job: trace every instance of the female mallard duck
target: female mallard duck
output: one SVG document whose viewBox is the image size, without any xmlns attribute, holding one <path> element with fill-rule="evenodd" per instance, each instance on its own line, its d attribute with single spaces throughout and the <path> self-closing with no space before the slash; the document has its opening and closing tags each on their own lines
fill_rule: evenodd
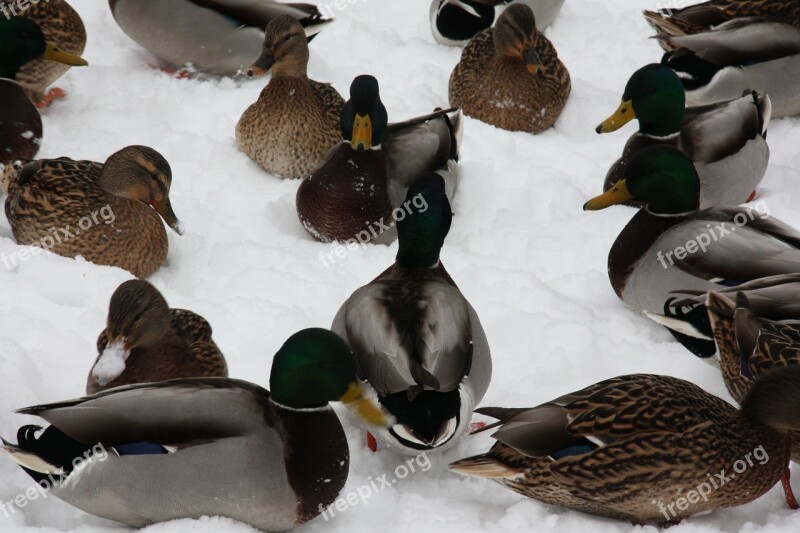
<svg viewBox="0 0 800 533">
<path fill-rule="evenodd" d="M 712 0 L 679 9 L 669 8 L 664 8 L 657 11 L 645 11 L 644 15 L 647 21 L 659 36 L 680 36 L 706 32 L 733 19 L 753 17 L 787 23 L 800 28 L 800 5 L 794 0 Z M 661 46 L 668 52 L 674 49 L 666 39 L 660 39 Z"/>
<path fill-rule="evenodd" d="M 397 222 L 399 245 L 396 262 L 374 280 L 354 292 L 337 313 L 331 329 L 345 339 L 357 357 L 360 379 L 375 392 L 382 406 L 395 417 L 396 423 L 391 428 L 378 428 L 377 437 L 392 449 L 409 454 L 451 448 L 469 426 L 473 409 L 483 398 L 491 379 L 491 355 L 486 337 L 476 312 L 459 290 L 440 261 L 440 251 L 450 227 L 452 215 L 442 176 L 436 173 L 428 173 L 420 176 L 408 190 L 407 201 L 419 207 Z"/>
<path fill-rule="evenodd" d="M 241 150 L 268 172 L 285 178 L 300 178 L 306 176 L 317 167 L 328 152 L 341 138 L 339 123 L 344 100 L 331 85 L 312 80 L 307 77 L 309 51 L 302 25 L 288 14 L 272 19 L 266 29 L 262 55 L 247 72 L 258 75 L 272 70 L 272 78 L 255 103 L 244 112 L 236 127 L 236 141 Z"/>
<path fill-rule="evenodd" d="M 800 233 L 776 219 L 759 207 L 743 207 L 725 206 L 699 210 L 700 182 L 693 164 L 682 152 L 669 145 L 658 145 L 643 149 L 633 156 L 624 171 L 624 178 L 607 192 L 585 203 L 584 210 L 597 210 L 632 200 L 638 200 L 645 204 L 622 231 L 611 248 L 608 260 L 609 277 L 614 291 L 631 308 L 651 315 L 662 314 L 677 290 L 702 291 L 717 290 L 769 276 L 796 273 L 800 267 Z M 706 343 L 693 349 L 698 355 L 709 356 L 714 353 L 714 345 Z"/>
<path fill-rule="evenodd" d="M 40 417 L 52 424 L 38 436 L 39 426 L 23 426 L 18 432 L 16 446 L 4 441 L 2 449 L 39 483 L 47 482 L 52 494 L 86 512 L 138 528 L 160 522 L 205 516 L 222 516 L 238 520 L 265 531 L 283 531 L 309 521 L 334 501 L 348 477 L 349 449 L 342 426 L 328 403 L 334 401 L 358 405 L 360 415 L 376 425 L 389 423 L 384 412 L 365 397 L 357 382 L 355 358 L 341 339 L 325 329 L 308 329 L 291 336 L 273 358 L 269 391 L 248 382 L 225 378 L 193 378 L 121 387 L 81 399 L 23 409 L 18 412 Z M 75 468 L 75 457 L 79 465 L 91 468 Z"/>
<path fill-rule="evenodd" d="M 737 205 L 747 201 L 766 173 L 770 152 L 766 141 L 767 129 L 771 115 L 769 97 L 751 93 L 737 99 L 701 107 L 685 108 L 685 91 L 678 76 L 668 67 L 658 64 L 650 64 L 633 73 L 627 84 L 618 110 L 595 130 L 600 134 L 615 131 L 634 119 L 638 119 L 639 131 L 631 136 L 624 149 L 622 157 L 613 164 L 606 177 L 604 190 L 608 190 L 621 179 L 631 156 L 645 147 L 660 144 L 669 144 L 679 149 L 690 157 L 700 178 L 700 208 L 724 205 Z"/>
<path fill-rule="evenodd" d="M 331 150 L 323 164 L 301 183 L 297 195 L 297 211 L 302 224 L 313 237 L 324 242 L 353 240 L 383 244 L 391 243 L 396 237 L 395 221 L 410 209 L 404 201 L 409 187 L 420 173 L 448 168 L 441 173 L 445 178 L 448 198 L 452 198 L 456 188 L 457 162 L 461 135 L 461 112 L 449 115 L 453 110 L 439 111 L 401 123 L 387 125 L 388 114 L 380 98 L 378 82 L 373 76 L 358 76 L 351 85 L 350 99 L 344 107 L 341 117 L 341 130 L 344 140 Z"/>
<path fill-rule="evenodd" d="M 533 13 L 528 6 L 515 3 L 508 7 L 499 18 L 495 27 L 477 34 L 463 50 L 460 61 L 452 73 L 449 84 L 450 105 L 462 108 L 465 114 L 502 129 L 538 133 L 551 127 L 562 112 L 571 91 L 570 75 L 558 56 L 551 42 L 537 30 Z"/>
<path fill-rule="evenodd" d="M 789 483 L 790 429 L 800 429 L 800 366 L 779 370 L 758 380 L 743 403 L 741 411 L 693 384 L 673 377 L 641 374 L 615 377 L 531 409 L 484 408 L 476 411 L 501 420 L 483 429 L 501 426 L 492 436 L 497 441 L 488 453 L 451 463 L 450 469 L 458 474 L 489 478 L 522 495 L 583 512 L 638 523 L 674 523 L 695 514 L 719 508 L 740 505 L 757 499 L 782 479 L 790 507 L 797 508 Z"/>
<path fill-rule="evenodd" d="M 46 88 L 68 71 L 69 66 L 87 65 L 85 61 L 49 61 L 53 55 L 77 58 L 84 52 L 87 38 L 86 31 L 81 16 L 64 0 L 48 0 L 44 2 L 30 2 L 21 15 L 37 23 L 48 42 L 58 43 L 58 48 L 52 47 L 44 58 L 34 60 L 24 65 L 18 73 L 17 80 L 23 87 L 31 100 L 39 107 L 46 107 L 54 100 L 65 96 L 64 91 L 56 87 L 46 93 Z M 10 10 L 11 3 L 5 2 Z"/>
<path fill-rule="evenodd" d="M 111 155 L 104 164 L 88 161 L 76 161 L 66 158 L 33 161 L 25 165 L 12 176 L 8 186 L 5 212 L 18 244 L 39 246 L 64 257 L 83 256 L 87 261 L 123 268 L 138 277 L 147 277 L 159 268 L 167 257 L 168 242 L 161 218 L 180 235 L 183 231 L 170 203 L 169 192 L 172 179 L 170 166 L 158 152 L 146 146 L 129 146 Z"/>
<path fill-rule="evenodd" d="M 773 117 L 778 118 L 800 114 L 800 95 L 795 88 L 800 82 L 800 28 L 783 22 L 759 18 L 741 18 L 726 22 L 708 31 L 684 36 L 658 35 L 658 39 L 675 49 L 664 55 L 661 62 L 676 71 L 685 86 L 688 105 L 703 105 L 740 97 L 743 91 L 755 91 L 768 94 L 773 105 Z"/>
<path fill-rule="evenodd" d="M 42 124 L 40 115 L 26 94 L 24 88 L 16 81 L 24 71 L 25 66 L 44 60 L 72 65 L 87 65 L 82 58 L 63 51 L 56 45 L 47 41 L 41 28 L 33 21 L 23 17 L 11 17 L 10 19 L 0 18 L 0 163 L 6 163 L 18 159 L 32 159 L 38 151 L 42 133 Z M 38 66 L 36 71 L 41 71 Z"/>
<path fill-rule="evenodd" d="M 107 327 L 101 332 L 97 341 L 98 356 L 87 379 L 87 395 L 124 385 L 161 381 L 171 379 L 197 377 L 227 377 L 228 373 L 225 358 L 213 341 L 211 327 L 204 318 L 188 310 L 170 308 L 161 293 L 145 280 L 129 280 L 120 285 L 112 295 L 109 308 Z"/>
<path fill-rule="evenodd" d="M 753 311 L 745 293 L 739 292 L 736 296 L 736 302 L 731 298 L 732 294 L 709 291 L 705 305 L 717 348 L 720 366 L 726 387 L 733 398 L 741 404 L 755 381 L 761 377 L 776 369 L 800 364 L 800 322 L 796 321 L 780 323 L 757 316 Z M 792 460 L 800 464 L 800 432 L 792 431 Z"/>
<path fill-rule="evenodd" d="M 433 37 L 440 44 L 451 46 L 464 46 L 479 32 L 489 29 L 495 21 L 512 2 L 526 5 L 531 8 L 535 16 L 537 29 L 543 30 L 551 24 L 563 5 L 564 0 L 432 0 L 430 8 L 430 20 Z"/>
<path fill-rule="evenodd" d="M 333 19 L 325 19 L 316 6 L 300 3 L 284 3 L 271 0 L 172 0 L 109 0 L 111 11 L 117 23 L 128 36 L 159 59 L 174 68 L 183 69 L 189 67 L 191 71 L 223 76 L 236 76 L 257 59 L 265 36 L 264 30 L 272 19 L 286 14 L 300 21 L 310 39 Z"/>
</svg>

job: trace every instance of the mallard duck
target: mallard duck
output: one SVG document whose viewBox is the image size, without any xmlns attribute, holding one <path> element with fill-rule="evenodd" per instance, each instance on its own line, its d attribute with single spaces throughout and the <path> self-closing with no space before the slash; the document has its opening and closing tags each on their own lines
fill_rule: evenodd
<svg viewBox="0 0 800 533">
<path fill-rule="evenodd" d="M 38 151 L 42 135 L 42 123 L 40 115 L 26 94 L 24 88 L 16 81 L 24 71 L 25 66 L 42 60 L 74 65 L 83 65 L 87 64 L 83 59 L 63 51 L 56 45 L 46 41 L 41 28 L 32 20 L 18 16 L 7 19 L 0 17 L 0 163 L 5 163 L 19 159 L 32 159 Z M 27 72 L 40 71 L 38 67 Z"/>
<path fill-rule="evenodd" d="M 618 236 L 609 253 L 608 270 L 611 284 L 618 297 L 633 309 L 653 316 L 663 314 L 666 304 L 675 299 L 674 291 L 684 290 L 708 292 L 770 276 L 796 273 L 800 268 L 800 233 L 771 216 L 760 206 L 741 207 L 727 206 L 698 210 L 701 184 L 694 166 L 685 154 L 670 145 L 659 145 L 643 149 L 633 156 L 624 171 L 624 178 L 607 192 L 585 203 L 584 210 L 597 210 L 631 200 L 638 200 L 646 205 L 631 220 Z M 710 356 L 715 352 L 713 342 L 700 345 L 692 349 L 699 355 Z"/>
<path fill-rule="evenodd" d="M 800 367 L 782 369 L 761 378 L 743 402 L 741 411 L 693 384 L 674 377 L 642 374 L 622 376 L 604 381 L 530 409 L 483 408 L 476 411 L 500 420 L 483 429 L 499 427 L 492 437 L 497 440 L 488 453 L 451 463 L 450 470 L 460 474 L 491 479 L 522 495 L 583 512 L 644 524 L 651 522 L 669 524 L 703 511 L 740 505 L 757 499 L 782 480 L 790 508 L 798 508 L 789 483 L 790 429 L 800 429 Z"/>
<path fill-rule="evenodd" d="M 663 8 L 656 11 L 644 11 L 644 16 L 653 29 L 661 36 L 679 36 L 700 33 L 710 30 L 728 21 L 738 18 L 756 17 L 769 20 L 787 23 L 800 28 L 800 4 L 793 0 L 712 0 L 678 9 L 672 8 Z M 668 52 L 674 48 L 663 38 L 660 43 L 664 50 Z"/>
<path fill-rule="evenodd" d="M 228 377 L 226 360 L 213 340 L 211 326 L 204 318 L 188 310 L 170 308 L 161 293 L 145 280 L 129 280 L 120 285 L 113 294 L 110 301 L 107 327 L 100 334 L 97 341 L 98 356 L 87 378 L 87 395 L 124 385 L 193 377 Z"/>
<path fill-rule="evenodd" d="M 344 431 L 329 402 L 338 401 L 360 407 L 359 413 L 373 424 L 388 424 L 387 414 L 365 396 L 355 376 L 355 359 L 343 341 L 328 330 L 306 329 L 290 337 L 273 358 L 270 380 L 271 392 L 248 382 L 225 378 L 196 378 L 120 387 L 85 398 L 23 409 L 17 412 L 40 417 L 52 424 L 39 435 L 39 426 L 23 426 L 18 432 L 16 446 L 5 441 L 2 449 L 39 483 L 48 483 L 50 493 L 88 513 L 136 527 L 178 519 L 220 515 L 243 522 L 265 531 L 284 531 L 316 517 L 336 499 L 348 476 L 349 450 Z"/>
<path fill-rule="evenodd" d="M 167 256 L 168 242 L 161 218 L 178 234 L 184 232 L 171 206 L 169 191 L 172 178 L 170 166 L 158 152 L 146 146 L 129 146 L 111 155 L 104 164 L 88 161 L 76 161 L 66 158 L 39 160 L 28 163 L 12 176 L 8 186 L 5 212 L 16 240 L 20 244 L 37 246 L 66 257 L 82 256 L 93 263 L 120 267 L 139 277 L 147 277 L 161 266 Z"/>
<path fill-rule="evenodd" d="M 241 150 L 268 172 L 285 178 L 300 178 L 306 176 L 317 167 L 328 152 L 341 138 L 339 123 L 344 100 L 330 84 L 317 82 L 306 77 L 309 51 L 302 25 L 288 14 L 272 19 L 266 29 L 262 54 L 247 72 L 258 76 L 272 69 L 272 78 L 255 103 L 244 112 L 236 127 L 236 141 Z"/>
<path fill-rule="evenodd" d="M 300 21 L 310 39 L 333 19 L 326 19 L 316 6 L 302 3 L 283 3 L 272 0 L 174 0 L 109 0 L 111 11 L 117 23 L 128 36 L 159 59 L 174 68 L 183 69 L 188 67 L 190 71 L 223 76 L 235 76 L 258 59 L 265 36 L 264 29 L 275 18 L 281 15 L 289 15 Z"/>
<path fill-rule="evenodd" d="M 685 86 L 688 105 L 703 105 L 739 97 L 743 91 L 755 91 L 769 94 L 773 108 L 773 117 L 778 118 L 800 114 L 800 95 L 795 88 L 800 82 L 800 28 L 781 22 L 758 18 L 739 18 L 724 23 L 709 31 L 683 36 L 658 35 L 658 39 L 675 49 L 665 54 L 661 62 L 676 71 Z"/>
<path fill-rule="evenodd" d="M 449 85 L 449 99 L 452 106 L 462 108 L 466 115 L 503 129 L 536 133 L 546 130 L 554 124 L 565 106 L 571 90 L 570 75 L 550 41 L 537 30 L 533 13 L 528 6 L 515 3 L 508 7 L 498 19 L 496 26 L 477 34 L 463 50 L 460 61 L 451 74 Z"/>
<path fill-rule="evenodd" d="M 65 96 L 64 91 L 56 87 L 47 92 L 46 88 L 68 71 L 70 66 L 79 66 L 86 65 L 86 61 L 51 61 L 53 55 L 76 58 L 84 52 L 87 38 L 85 27 L 79 14 L 64 0 L 46 0 L 48 1 L 30 2 L 21 15 L 37 23 L 48 42 L 58 43 L 58 48 L 51 47 L 49 53 L 26 64 L 18 72 L 17 81 L 22 85 L 30 99 L 40 107 L 46 107 L 54 100 Z M 11 3 L 6 2 L 8 9 Z"/>
<path fill-rule="evenodd" d="M 486 337 L 477 314 L 446 271 L 440 260 L 440 251 L 450 227 L 452 214 L 443 177 L 435 172 L 421 175 L 409 189 L 406 201 L 416 208 L 397 222 L 399 245 L 396 262 L 371 282 L 355 291 L 337 313 L 331 329 L 345 339 L 358 358 L 359 378 L 373 391 L 384 408 L 394 416 L 396 423 L 389 428 L 376 430 L 377 437 L 392 449 L 409 454 L 451 448 L 469 426 L 472 412 L 487 390 L 491 376 L 491 355 Z"/>
<path fill-rule="evenodd" d="M 747 94 L 737 99 L 701 107 L 685 108 L 685 93 L 679 77 L 668 67 L 658 64 L 650 64 L 636 71 L 627 83 L 620 106 L 614 114 L 596 128 L 600 134 L 617 130 L 635 118 L 639 123 L 639 131 L 631 136 L 624 149 L 622 157 L 613 164 L 606 177 L 604 190 L 608 190 L 623 177 L 625 167 L 633 154 L 645 147 L 657 144 L 669 144 L 681 150 L 691 158 L 700 178 L 700 209 L 722 205 L 738 205 L 748 200 L 766 172 L 770 153 L 766 140 L 767 130 L 771 114 L 768 95 Z"/>
<path fill-rule="evenodd" d="M 491 27 L 495 21 L 512 2 L 528 5 L 533 11 L 536 19 L 536 25 L 539 30 L 543 30 L 551 24 L 563 5 L 564 0 L 432 0 L 429 14 L 432 34 L 437 43 L 452 46 L 464 46 L 478 33 Z"/>
<path fill-rule="evenodd" d="M 787 323 L 776 322 L 757 316 L 753 311 L 745 293 L 738 292 L 734 301 L 731 294 L 709 291 L 705 305 L 707 310 L 716 345 L 720 366 L 726 387 L 733 398 L 741 404 L 755 381 L 761 377 L 776 369 L 800 364 L 800 321 L 795 320 Z M 800 432 L 792 431 L 792 460 L 800 464 Z"/>
<path fill-rule="evenodd" d="M 421 172 L 445 169 L 440 174 L 445 177 L 448 198 L 452 198 L 456 190 L 457 162 L 461 137 L 461 113 L 454 110 L 438 110 L 431 114 L 394 124 L 388 124 L 387 112 L 380 98 L 378 81 L 373 77 L 364 75 L 356 78 L 351 85 L 350 99 L 344 107 L 341 117 L 341 129 L 344 140 L 330 151 L 321 165 L 300 185 L 297 195 L 297 211 L 302 224 L 313 237 L 323 242 L 352 240 L 384 244 L 392 242 L 396 237 L 395 221 L 408 209 L 404 202 L 409 187 Z"/>
</svg>

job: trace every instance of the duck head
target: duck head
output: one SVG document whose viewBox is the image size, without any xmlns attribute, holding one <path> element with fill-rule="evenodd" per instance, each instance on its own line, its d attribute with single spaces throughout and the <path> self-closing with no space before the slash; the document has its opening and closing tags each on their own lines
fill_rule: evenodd
<svg viewBox="0 0 800 533">
<path fill-rule="evenodd" d="M 169 196 L 172 176 L 170 166 L 163 156 L 153 149 L 145 146 L 134 145 L 126 147 L 110 156 L 103 167 L 99 182 L 100 186 L 107 192 L 113 195 L 143 202 L 153 207 L 170 227 L 178 234 L 183 234 L 183 228 L 172 208 Z"/>
<path fill-rule="evenodd" d="M 628 81 L 620 104 L 615 113 L 596 128 L 596 132 L 601 134 L 615 131 L 634 119 L 638 119 L 641 133 L 659 137 L 668 136 L 680 132 L 683 123 L 685 104 L 685 91 L 679 77 L 669 68 L 660 64 L 650 64 L 636 71 Z"/>
<path fill-rule="evenodd" d="M 277 76 L 305 77 L 307 72 L 307 66 L 309 59 L 309 52 L 306 35 L 303 26 L 294 17 L 287 15 L 282 15 L 271 20 L 267 26 L 261 55 L 251 67 L 246 70 L 247 76 L 252 78 L 264 75 L 271 70 Z"/>
<path fill-rule="evenodd" d="M 526 4 L 516 3 L 509 6 L 498 19 L 493 32 L 493 41 L 496 52 L 499 56 L 513 58 L 524 62 L 528 71 L 532 74 L 537 75 L 543 71 L 542 61 L 536 51 L 536 47 L 539 33 L 537 29 L 533 11 Z"/>
<path fill-rule="evenodd" d="M 634 155 L 625 169 L 624 177 L 605 193 L 590 200 L 584 204 L 584 210 L 598 210 L 633 200 L 642 201 L 651 213 L 658 215 L 677 215 L 692 212 L 699 208 L 700 184 L 698 174 L 691 160 L 681 151 L 669 145 L 656 145 L 642 150 Z"/>
<path fill-rule="evenodd" d="M 426 173 L 419 176 L 408 190 L 404 205 L 409 207 L 407 216 L 397 222 L 397 228 L 399 247 L 396 259 L 399 264 L 408 267 L 431 267 L 438 264 L 440 252 L 450 228 L 453 214 L 446 194 L 444 178 L 436 173 Z"/>
<path fill-rule="evenodd" d="M 274 402 L 293 409 L 316 409 L 326 406 L 329 402 L 338 401 L 344 403 L 366 422 L 379 427 L 388 427 L 392 422 L 391 416 L 369 395 L 356 377 L 356 358 L 342 338 L 328 330 L 310 327 L 291 336 L 283 345 L 273 359 L 270 381 L 271 397 Z"/>
<path fill-rule="evenodd" d="M 55 44 L 47 41 L 40 27 L 33 21 L 24 17 L 16 16 L 9 19 L 0 18 L 0 77 L 15 79 L 18 70 L 27 63 L 36 59 L 42 58 L 73 66 L 84 66 L 88 64 L 84 59 L 64 51 Z"/>
<path fill-rule="evenodd" d="M 380 98 L 378 80 L 372 76 L 362 75 L 355 78 L 351 85 L 350 92 L 350 98 L 342 109 L 341 123 L 343 138 L 350 143 L 352 149 L 361 151 L 380 146 L 388 121 L 387 111 Z"/>
<path fill-rule="evenodd" d="M 126 361 L 133 350 L 152 347 L 172 334 L 171 312 L 164 297 L 148 282 L 141 280 L 130 280 L 120 285 L 113 294 L 110 301 L 106 330 L 106 345 L 92 369 L 90 379 L 100 386 L 104 386 L 121 375 L 125 370 Z"/>
</svg>

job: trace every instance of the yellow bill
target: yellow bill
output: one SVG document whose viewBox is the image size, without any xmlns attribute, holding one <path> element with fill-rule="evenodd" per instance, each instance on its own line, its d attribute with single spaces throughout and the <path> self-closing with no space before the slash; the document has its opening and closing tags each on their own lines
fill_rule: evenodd
<svg viewBox="0 0 800 533">
<path fill-rule="evenodd" d="M 371 121 L 369 116 L 363 116 L 356 113 L 351 139 L 351 147 L 356 150 L 369 150 L 372 145 L 372 134 L 373 134 Z"/>
<path fill-rule="evenodd" d="M 618 130 L 632 120 L 636 118 L 636 114 L 633 108 L 631 100 L 623 100 L 614 114 L 603 122 L 596 128 L 596 132 L 600 134 L 612 132 Z"/>
<path fill-rule="evenodd" d="M 624 203 L 633 199 L 627 187 L 626 180 L 623 179 L 618 182 L 610 189 L 604 193 L 586 202 L 583 207 L 583 211 L 587 211 L 601 210 L 611 206 Z"/>
<path fill-rule="evenodd" d="M 87 66 L 88 62 L 79 56 L 66 52 L 53 43 L 47 42 L 43 58 L 49 60 L 72 66 Z"/>
<path fill-rule="evenodd" d="M 393 423 L 393 417 L 367 395 L 363 385 L 356 383 L 351 383 L 345 395 L 339 400 L 357 413 L 360 418 L 372 424 L 384 427 L 390 427 Z"/>
</svg>

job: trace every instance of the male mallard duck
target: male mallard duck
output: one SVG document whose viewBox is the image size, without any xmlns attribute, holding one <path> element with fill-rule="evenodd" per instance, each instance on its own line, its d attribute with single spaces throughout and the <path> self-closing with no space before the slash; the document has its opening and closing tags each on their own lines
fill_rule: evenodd
<svg viewBox="0 0 800 533">
<path fill-rule="evenodd" d="M 264 28 L 275 18 L 282 15 L 288 15 L 300 21 L 310 39 L 333 19 L 325 19 L 316 6 L 300 3 L 283 3 L 272 0 L 183 0 L 109 0 L 111 11 L 117 23 L 128 36 L 159 59 L 175 68 L 183 69 L 189 66 L 191 70 L 214 75 L 235 76 L 257 59 L 265 37 Z"/>
<path fill-rule="evenodd" d="M 30 2 L 21 15 L 37 23 L 48 42 L 58 43 L 58 49 L 50 48 L 50 55 L 61 55 L 62 57 L 79 56 L 84 52 L 87 38 L 86 31 L 81 16 L 64 0 L 46 0 L 48 1 Z M 62 61 L 55 62 L 47 60 L 53 58 L 46 55 L 43 59 L 36 59 L 24 65 L 18 73 L 17 80 L 23 87 L 31 100 L 41 107 L 46 107 L 55 99 L 64 97 L 65 92 L 56 87 L 45 94 L 47 87 L 67 72 L 70 66 L 86 65 L 85 61 L 76 62 Z M 6 2 L 8 10 L 12 3 Z"/>
<path fill-rule="evenodd" d="M 8 19 L 0 18 L 0 163 L 6 163 L 18 159 L 32 159 L 38 151 L 42 133 L 42 125 L 41 118 L 36 108 L 25 93 L 24 87 L 16 81 L 24 71 L 25 66 L 43 60 L 73 65 L 86 65 L 85 61 L 79 57 L 62 51 L 58 46 L 46 41 L 42 30 L 34 21 L 18 16 Z M 33 71 L 41 72 L 40 66 Z"/>
<path fill-rule="evenodd" d="M 273 358 L 269 391 L 248 382 L 225 378 L 193 378 L 116 388 L 86 398 L 23 409 L 18 412 L 40 417 L 52 424 L 37 437 L 38 426 L 23 426 L 18 432 L 16 446 L 4 441 L 3 450 L 40 484 L 46 483 L 52 494 L 86 512 L 135 527 L 184 518 L 218 515 L 238 520 L 265 531 L 287 530 L 310 520 L 335 501 L 348 476 L 349 450 L 343 429 L 329 402 L 338 401 L 359 406 L 359 414 L 374 423 L 388 424 L 385 413 L 365 397 L 357 382 L 354 356 L 340 338 L 325 329 L 308 329 L 291 336 Z M 80 465 L 90 468 L 75 468 L 75 457 Z"/>
<path fill-rule="evenodd" d="M 790 507 L 797 508 L 789 483 L 790 429 L 800 429 L 800 367 L 781 369 L 758 380 L 743 403 L 741 411 L 691 383 L 674 377 L 641 374 L 622 376 L 598 383 L 531 409 L 484 408 L 476 411 L 501 421 L 483 428 L 501 427 L 492 435 L 497 441 L 487 453 L 452 463 L 449 469 L 460 474 L 491 479 L 520 494 L 548 503 L 592 514 L 642 523 L 654 522 L 666 525 L 704 511 L 743 504 L 757 499 L 782 479 Z"/>
<path fill-rule="evenodd" d="M 477 314 L 446 271 L 440 260 L 440 251 L 450 227 L 452 214 L 443 177 L 436 173 L 422 174 L 408 190 L 407 201 L 418 207 L 397 222 L 399 245 L 396 262 L 374 280 L 354 292 L 337 313 L 331 329 L 345 339 L 358 358 L 359 378 L 375 392 L 382 406 L 395 417 L 396 423 L 390 428 L 377 430 L 377 436 L 390 447 L 403 453 L 414 454 L 434 449 L 443 450 L 452 447 L 469 426 L 473 409 L 483 398 L 491 379 L 491 355 L 486 337 Z"/>
<path fill-rule="evenodd" d="M 610 189 L 623 175 L 631 156 L 643 148 L 657 144 L 669 144 L 679 149 L 690 157 L 700 177 L 700 208 L 724 205 L 737 205 L 746 202 L 766 173 L 770 152 L 766 140 L 767 129 L 771 115 L 769 96 L 752 93 L 737 99 L 701 107 L 685 108 L 685 91 L 678 76 L 668 67 L 658 64 L 650 64 L 633 73 L 627 84 L 618 111 L 595 129 L 600 134 L 615 131 L 634 119 L 638 119 L 639 131 L 631 136 L 624 149 L 622 157 L 613 164 L 606 177 L 604 190 Z"/>
<path fill-rule="evenodd" d="M 644 11 L 644 15 L 647 21 L 659 36 L 679 36 L 700 33 L 711 30 L 724 23 L 737 18 L 756 17 L 769 20 L 787 23 L 800 28 L 800 4 L 793 0 L 712 0 L 679 9 L 669 8 L 663 8 L 656 11 Z M 664 50 L 668 52 L 674 48 L 667 41 L 661 38 L 660 43 Z"/>
<path fill-rule="evenodd" d="M 320 167 L 301 183 L 297 195 L 297 211 L 302 224 L 313 237 L 323 242 L 351 240 L 387 244 L 396 238 L 395 221 L 409 208 L 404 202 L 409 187 L 420 173 L 448 168 L 441 173 L 445 178 L 448 198 L 452 198 L 456 187 L 456 165 L 461 137 L 461 112 L 447 115 L 454 110 L 439 111 L 400 123 L 387 125 L 388 114 L 380 98 L 378 82 L 373 76 L 356 77 L 351 86 L 350 99 L 344 107 L 341 117 L 341 129 L 344 140 L 331 150 Z"/>
<path fill-rule="evenodd" d="M 170 166 L 158 152 L 146 146 L 129 146 L 111 155 L 104 164 L 88 161 L 76 161 L 66 158 L 33 161 L 25 165 L 11 177 L 4 209 L 18 244 L 38 246 L 66 257 L 83 256 L 87 261 L 123 268 L 138 277 L 147 277 L 159 268 L 167 256 L 168 242 L 161 218 L 177 233 L 182 234 L 181 226 L 171 206 L 169 192 L 172 178 Z"/>
<path fill-rule="evenodd" d="M 652 315 L 662 314 L 677 290 L 702 291 L 717 290 L 770 276 L 796 273 L 800 268 L 800 233 L 774 218 L 760 208 L 725 206 L 699 210 L 700 182 L 693 164 L 682 152 L 669 145 L 659 145 L 643 149 L 633 156 L 624 171 L 624 178 L 607 192 L 586 202 L 584 210 L 597 210 L 632 200 L 642 201 L 646 206 L 635 214 L 613 244 L 608 259 L 609 278 L 616 294 L 632 309 Z M 695 348 L 698 355 L 711 356 L 715 351 L 712 343 Z"/>
<path fill-rule="evenodd" d="M 755 91 L 768 94 L 773 105 L 773 117 L 778 118 L 800 114 L 800 96 L 795 88 L 800 82 L 800 28 L 781 22 L 758 18 L 741 18 L 726 22 L 711 30 L 696 34 L 681 36 L 658 35 L 658 39 L 676 49 L 665 54 L 661 62 L 676 71 L 685 86 L 688 105 L 703 105 L 739 97 L 743 91 Z"/>
<path fill-rule="evenodd" d="M 147 281 L 131 280 L 123 283 L 114 292 L 110 301 L 107 326 L 100 334 L 97 343 L 98 355 L 87 380 L 87 395 L 124 385 L 161 381 L 180 378 L 203 377 L 228 377 L 226 360 L 213 340 L 211 327 L 204 318 L 188 310 L 170 308 L 161 293 Z"/>
<path fill-rule="evenodd" d="M 562 112 L 571 91 L 570 75 L 550 41 L 537 30 L 533 13 L 527 5 L 513 3 L 500 16 L 495 27 L 478 33 L 463 50 L 460 61 L 451 74 L 449 85 L 449 99 L 452 106 L 462 108 L 465 114 L 502 129 L 538 133 L 552 126 Z"/>
<path fill-rule="evenodd" d="M 250 106 L 241 117 L 236 128 L 236 138 L 239 148 L 269 173 L 293 179 L 304 177 L 317 167 L 327 153 L 341 138 L 339 123 L 344 100 L 331 85 L 312 80 L 307 77 L 309 49 L 301 24 L 289 15 L 283 15 L 272 20 L 266 28 L 262 54 L 248 71 L 252 74 L 262 74 L 272 69 L 272 78 L 255 103 Z"/>
<path fill-rule="evenodd" d="M 430 8 L 430 19 L 431 29 L 434 39 L 440 44 L 451 46 L 464 46 L 479 32 L 489 29 L 506 8 L 513 2 L 526 5 L 532 9 L 535 16 L 537 28 L 541 31 L 551 24 L 563 5 L 564 0 L 432 0 Z"/>
</svg>

